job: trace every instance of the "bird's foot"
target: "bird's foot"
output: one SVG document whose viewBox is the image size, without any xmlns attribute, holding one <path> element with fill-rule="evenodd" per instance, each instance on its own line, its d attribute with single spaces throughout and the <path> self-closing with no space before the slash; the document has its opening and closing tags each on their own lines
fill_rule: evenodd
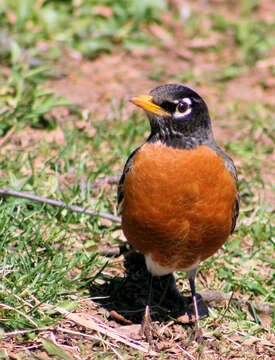
<svg viewBox="0 0 275 360">
<path fill-rule="evenodd" d="M 196 299 L 198 308 L 198 312 L 199 318 L 206 317 L 210 316 L 209 315 L 209 312 L 207 304 L 204 300 L 200 294 L 196 294 Z"/>
<path fill-rule="evenodd" d="M 203 315 L 208 315 L 208 308 L 207 306 L 200 295 L 197 294 L 192 297 L 192 299 L 194 312 L 195 318 L 195 323 L 194 340 L 198 343 L 200 343 L 202 341 L 203 337 L 203 332 L 199 322 L 200 317 Z"/>
<path fill-rule="evenodd" d="M 203 339 L 203 331 L 201 327 L 196 325 L 196 326 L 192 335 L 192 339 L 198 343 L 201 343 Z"/>
<path fill-rule="evenodd" d="M 192 314 L 192 321 L 193 321 L 197 322 L 196 318 L 200 319 L 201 318 L 207 317 L 209 316 L 209 312 L 207 304 L 203 299 L 201 295 L 200 294 L 196 294 L 195 297 L 196 298 L 195 300 L 192 296 L 191 299 L 191 303 L 188 304 L 188 312 L 191 316 Z M 196 303 L 195 301 L 196 299 Z"/>
<path fill-rule="evenodd" d="M 149 305 L 146 305 L 145 312 L 142 320 L 141 329 L 141 336 L 144 336 L 147 342 L 148 342 L 151 346 L 153 342 L 153 338 L 157 335 L 157 333 L 152 322 L 150 313 L 150 309 Z"/>
</svg>

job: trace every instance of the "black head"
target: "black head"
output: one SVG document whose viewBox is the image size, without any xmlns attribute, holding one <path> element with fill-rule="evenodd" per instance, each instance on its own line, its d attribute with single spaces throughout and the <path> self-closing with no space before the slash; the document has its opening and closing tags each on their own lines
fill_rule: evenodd
<svg viewBox="0 0 275 360">
<path fill-rule="evenodd" d="M 193 90 L 180 84 L 167 84 L 154 88 L 149 95 L 143 95 L 130 99 L 133 103 L 143 108 L 146 112 L 150 122 L 152 132 L 150 137 L 151 141 L 156 141 L 160 140 L 171 146 L 180 147 L 193 147 L 213 140 L 210 119 L 207 106 L 203 99 Z"/>
</svg>

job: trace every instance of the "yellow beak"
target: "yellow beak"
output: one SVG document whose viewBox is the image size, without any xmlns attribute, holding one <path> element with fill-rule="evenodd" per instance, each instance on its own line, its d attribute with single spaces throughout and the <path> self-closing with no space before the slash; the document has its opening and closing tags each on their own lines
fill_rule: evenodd
<svg viewBox="0 0 275 360">
<path fill-rule="evenodd" d="M 159 106 L 157 105 L 152 102 L 153 97 L 149 95 L 139 95 L 139 96 L 131 98 L 130 101 L 134 104 L 140 107 L 144 110 L 151 113 L 161 116 L 171 116 L 171 114 Z"/>
</svg>

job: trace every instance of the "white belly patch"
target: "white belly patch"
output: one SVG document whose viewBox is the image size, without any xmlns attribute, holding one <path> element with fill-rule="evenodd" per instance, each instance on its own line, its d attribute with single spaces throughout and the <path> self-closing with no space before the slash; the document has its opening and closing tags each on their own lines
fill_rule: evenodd
<svg viewBox="0 0 275 360">
<path fill-rule="evenodd" d="M 170 274 L 176 271 L 183 271 L 188 272 L 191 270 L 196 269 L 199 265 L 200 261 L 198 258 L 197 260 L 191 267 L 183 269 L 180 269 L 176 267 L 171 268 L 162 266 L 153 260 L 151 254 L 146 254 L 145 257 L 146 265 L 148 270 L 152 275 L 157 276 L 161 276 L 165 275 Z"/>
</svg>

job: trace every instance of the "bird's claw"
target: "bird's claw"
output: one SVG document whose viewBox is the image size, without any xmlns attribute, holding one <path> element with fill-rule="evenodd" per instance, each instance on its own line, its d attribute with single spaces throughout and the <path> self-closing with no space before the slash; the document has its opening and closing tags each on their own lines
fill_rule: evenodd
<svg viewBox="0 0 275 360">
<path fill-rule="evenodd" d="M 156 335 L 156 331 L 154 327 L 152 322 L 150 313 L 150 309 L 149 305 L 146 305 L 145 312 L 142 320 L 141 329 L 140 334 L 141 332 L 141 336 L 144 336 L 147 342 L 151 345 L 152 345 L 153 341 L 153 339 Z"/>
</svg>

